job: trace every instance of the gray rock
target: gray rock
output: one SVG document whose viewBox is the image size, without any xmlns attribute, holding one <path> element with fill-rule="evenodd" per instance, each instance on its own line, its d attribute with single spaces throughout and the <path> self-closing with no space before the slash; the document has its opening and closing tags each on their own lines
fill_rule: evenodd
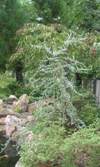
<svg viewBox="0 0 100 167">
<path fill-rule="evenodd" d="M 16 167 L 24 167 L 20 161 L 19 160 L 15 166 Z"/>
<path fill-rule="evenodd" d="M 16 96 L 15 95 L 11 95 L 6 99 L 6 103 L 11 104 L 13 104 L 13 102 L 18 100 Z"/>
<path fill-rule="evenodd" d="M 27 95 L 25 94 L 21 96 L 18 101 L 13 103 L 13 111 L 18 112 L 27 112 L 28 111 L 28 107 L 29 99 Z"/>
<path fill-rule="evenodd" d="M 14 100 L 18 100 L 16 96 L 15 95 L 11 95 L 10 94 L 9 99 L 13 101 Z"/>
<path fill-rule="evenodd" d="M 37 103 L 34 102 L 34 103 L 29 104 L 28 107 L 28 112 L 30 113 L 34 112 L 37 108 Z"/>
<path fill-rule="evenodd" d="M 8 137 L 12 136 L 13 133 L 17 130 L 18 126 L 20 126 L 21 119 L 17 118 L 17 117 L 12 115 L 11 117 L 11 115 L 7 115 L 7 117 L 5 119 L 5 126 L 6 136 Z"/>
<path fill-rule="evenodd" d="M 3 100 L 0 99 L 0 112 L 4 111 L 4 105 Z"/>
</svg>

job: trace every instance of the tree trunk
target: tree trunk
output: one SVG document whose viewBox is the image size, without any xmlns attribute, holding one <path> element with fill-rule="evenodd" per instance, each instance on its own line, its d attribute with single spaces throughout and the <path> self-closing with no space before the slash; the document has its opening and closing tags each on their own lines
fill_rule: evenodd
<svg viewBox="0 0 100 167">
<path fill-rule="evenodd" d="M 22 83 L 24 82 L 23 75 L 23 66 L 22 62 L 17 62 L 15 69 L 16 79 L 17 82 Z"/>
</svg>

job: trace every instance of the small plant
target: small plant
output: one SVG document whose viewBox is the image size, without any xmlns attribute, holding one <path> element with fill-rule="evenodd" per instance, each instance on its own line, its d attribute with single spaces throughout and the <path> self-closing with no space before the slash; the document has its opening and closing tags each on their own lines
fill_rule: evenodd
<svg viewBox="0 0 100 167">
<path fill-rule="evenodd" d="M 22 113 L 22 110 L 18 107 L 16 107 L 15 110 L 15 112 L 20 113 Z"/>
</svg>

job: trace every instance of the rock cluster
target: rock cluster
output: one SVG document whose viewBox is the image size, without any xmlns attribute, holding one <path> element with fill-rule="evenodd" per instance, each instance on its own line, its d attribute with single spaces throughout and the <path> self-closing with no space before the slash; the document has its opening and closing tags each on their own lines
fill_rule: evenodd
<svg viewBox="0 0 100 167">
<path fill-rule="evenodd" d="M 34 110 L 34 105 L 35 107 L 34 103 L 30 104 L 29 103 L 29 97 L 26 94 L 22 95 L 18 100 L 16 96 L 12 95 L 8 96 L 10 97 L 4 101 L 2 100 L 0 100 L 0 131 L 4 130 L 7 137 L 13 136 L 11 135 L 16 131 L 17 131 L 22 128 L 20 127 L 26 126 L 26 124 L 33 121 L 34 119 L 32 115 L 32 111 Z"/>
<path fill-rule="evenodd" d="M 7 144 L 7 146 L 3 151 L 3 153 L 1 149 L 0 152 L 0 157 L 1 155 L 1 154 L 6 155 L 9 157 L 11 157 L 11 152 L 15 152 L 15 147 L 10 148 L 10 152 L 9 149 L 9 145 L 14 142 L 18 145 L 20 146 L 21 143 L 26 140 L 30 140 L 32 136 L 31 134 L 32 132 L 28 130 L 27 129 L 26 127 L 34 124 L 34 116 L 33 118 L 32 111 L 34 110 L 34 106 L 33 104 L 33 109 L 31 104 L 29 104 L 29 97 L 25 94 L 18 99 L 17 97 L 13 95 L 9 96 L 6 100 L 0 100 L 0 133 L 2 136 L 2 138 L 5 138 L 5 141 L 10 139 L 11 142 Z M 31 106 L 31 109 L 29 110 L 30 107 L 28 106 Z M 15 156 L 16 158 L 16 155 Z"/>
</svg>

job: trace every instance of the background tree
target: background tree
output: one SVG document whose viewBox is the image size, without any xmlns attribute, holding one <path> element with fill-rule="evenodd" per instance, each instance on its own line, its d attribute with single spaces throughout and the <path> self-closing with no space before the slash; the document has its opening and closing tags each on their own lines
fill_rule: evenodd
<svg viewBox="0 0 100 167">
<path fill-rule="evenodd" d="M 88 0 L 90 1 L 84 0 L 48 0 L 32 0 L 35 2 L 38 13 L 38 16 L 43 18 L 45 23 L 53 22 L 57 21 L 63 23 L 69 27 L 78 27 L 83 29 L 84 28 L 88 30 L 92 30 L 95 29 L 99 30 L 99 15 L 100 3 L 97 2 L 99 1 L 93 0 Z"/>
<path fill-rule="evenodd" d="M 19 0 L 1 0 L 0 3 L 0 44 L 0 69 L 5 69 L 6 65 L 11 53 L 13 52 L 16 46 L 16 42 L 18 42 L 14 40 L 16 32 L 22 25 L 30 19 L 29 7 L 30 7 L 28 3 L 23 3 Z"/>
</svg>

